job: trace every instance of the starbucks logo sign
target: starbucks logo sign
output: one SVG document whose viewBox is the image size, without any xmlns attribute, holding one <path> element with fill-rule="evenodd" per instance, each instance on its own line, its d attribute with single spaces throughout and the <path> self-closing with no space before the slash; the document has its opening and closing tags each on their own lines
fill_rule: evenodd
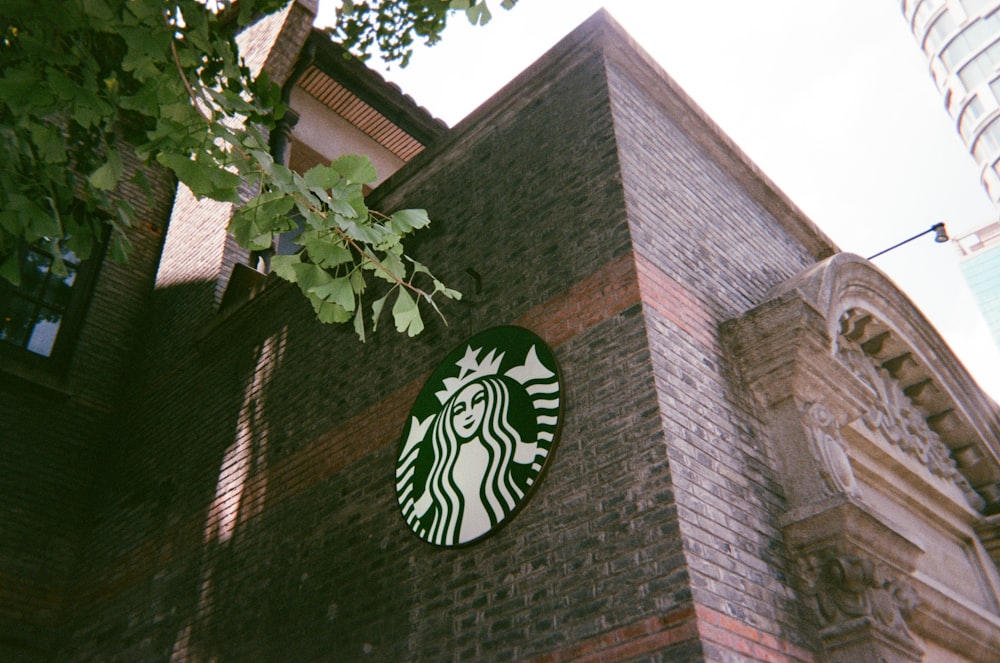
<svg viewBox="0 0 1000 663">
<path fill-rule="evenodd" d="M 458 546 L 483 538 L 513 516 L 531 492 L 556 445 L 562 411 L 561 388 L 557 365 L 549 348 L 538 336 L 523 328 L 508 326 L 483 331 L 452 351 L 432 375 L 416 399 L 402 435 L 396 469 L 397 498 L 405 521 L 421 539 L 440 546 Z"/>
</svg>

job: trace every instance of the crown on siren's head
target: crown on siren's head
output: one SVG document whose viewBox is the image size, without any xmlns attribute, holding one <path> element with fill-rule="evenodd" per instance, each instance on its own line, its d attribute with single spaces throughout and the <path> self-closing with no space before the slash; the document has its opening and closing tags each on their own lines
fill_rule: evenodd
<svg viewBox="0 0 1000 663">
<path fill-rule="evenodd" d="M 466 348 L 465 355 L 455 364 L 460 369 L 458 377 L 449 377 L 442 380 L 444 390 L 435 392 L 436 397 L 443 405 L 464 386 L 478 379 L 498 373 L 505 353 L 496 354 L 496 349 L 491 350 L 480 362 L 478 358 L 483 348 L 474 348 L 470 345 Z"/>
</svg>

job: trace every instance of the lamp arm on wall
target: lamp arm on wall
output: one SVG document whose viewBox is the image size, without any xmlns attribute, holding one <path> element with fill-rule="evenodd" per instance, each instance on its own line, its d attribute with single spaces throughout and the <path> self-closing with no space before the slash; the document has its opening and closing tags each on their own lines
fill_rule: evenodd
<svg viewBox="0 0 1000 663">
<path fill-rule="evenodd" d="M 946 230 L 944 222 L 940 222 L 935 224 L 930 228 L 877 253 L 870 256 L 866 259 L 871 260 L 888 252 L 920 237 L 929 233 L 935 232 L 935 243 L 943 243 L 948 241 L 949 237 Z"/>
</svg>

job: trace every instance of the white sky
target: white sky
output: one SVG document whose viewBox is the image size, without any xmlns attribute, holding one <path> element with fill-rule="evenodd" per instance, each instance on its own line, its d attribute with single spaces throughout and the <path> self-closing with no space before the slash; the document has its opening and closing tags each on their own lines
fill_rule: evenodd
<svg viewBox="0 0 1000 663">
<path fill-rule="evenodd" d="M 460 15 L 454 16 L 439 45 L 418 50 L 407 68 L 380 72 L 435 115 L 453 126 L 603 5 L 772 180 L 843 250 L 868 256 L 944 221 L 953 238 L 994 219 L 997 214 L 978 181 L 978 171 L 956 132 L 896 0 L 838 0 L 832 3 L 789 0 L 523 0 L 510 12 L 501 10 L 499 0 L 488 0 L 495 17 L 488 26 L 474 28 Z M 928 234 L 873 261 L 916 303 L 985 390 L 1000 401 L 1000 355 L 958 269 L 958 253 L 951 245 L 938 245 Z M 331 21 L 337 0 L 320 0 L 320 24 Z"/>
</svg>

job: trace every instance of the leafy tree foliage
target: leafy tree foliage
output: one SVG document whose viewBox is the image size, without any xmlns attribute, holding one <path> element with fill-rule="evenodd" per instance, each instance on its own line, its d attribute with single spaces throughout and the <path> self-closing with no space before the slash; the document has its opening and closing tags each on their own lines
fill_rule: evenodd
<svg viewBox="0 0 1000 663">
<path fill-rule="evenodd" d="M 371 0 L 364 2 L 345 0 L 339 13 L 339 19 L 333 33 L 338 40 L 363 58 L 367 58 L 373 51 L 378 51 L 385 61 L 398 62 L 405 67 L 409 62 L 415 40 L 420 37 L 428 44 L 434 44 L 439 40 L 451 13 L 462 10 L 472 25 L 485 25 L 493 17 L 486 0 L 386 0 Z M 500 4 L 505 9 L 512 9 L 518 0 L 502 0 Z"/>
<path fill-rule="evenodd" d="M 238 204 L 229 229 L 243 247 L 256 251 L 270 247 L 275 234 L 294 229 L 293 213 L 304 219 L 306 228 L 297 241 L 306 249 L 297 255 L 276 257 L 271 265 L 278 275 L 299 285 L 323 322 L 352 323 L 363 340 L 367 326 L 361 304 L 371 275 L 391 284 L 387 294 L 371 303 L 372 329 L 389 299 L 396 328 L 413 336 L 424 327 L 418 303 L 436 308 L 435 296 L 459 297 L 404 252 L 403 238 L 430 223 L 424 210 L 401 210 L 387 216 L 365 206 L 361 188 L 377 178 L 368 158 L 349 155 L 300 175 L 273 161 L 262 128 L 272 128 L 284 112 L 278 88 L 263 76 L 254 78 L 239 56 L 235 35 L 249 22 L 283 7 L 288 0 L 69 0 L 54 5 L 36 0 L 4 0 L 0 8 L 0 241 L 0 276 L 17 284 L 21 275 L 18 265 L 29 247 L 41 248 L 54 257 L 56 274 L 67 271 L 58 259 L 65 247 L 85 259 L 109 232 L 112 257 L 124 259 L 128 250 L 127 230 L 137 214 L 128 201 L 115 193 L 124 178 L 123 149 L 168 169 L 197 196 Z M 489 20 L 485 0 L 395 0 L 384 2 L 344 3 L 335 34 L 362 56 L 379 47 L 390 60 L 408 61 L 415 36 L 436 42 L 450 11 L 464 11 L 475 24 Z M 248 184 L 255 195 L 242 202 L 236 188 Z M 141 170 L 132 176 L 133 183 L 147 187 Z M 89 214 L 73 213 L 82 203 Z"/>
</svg>

